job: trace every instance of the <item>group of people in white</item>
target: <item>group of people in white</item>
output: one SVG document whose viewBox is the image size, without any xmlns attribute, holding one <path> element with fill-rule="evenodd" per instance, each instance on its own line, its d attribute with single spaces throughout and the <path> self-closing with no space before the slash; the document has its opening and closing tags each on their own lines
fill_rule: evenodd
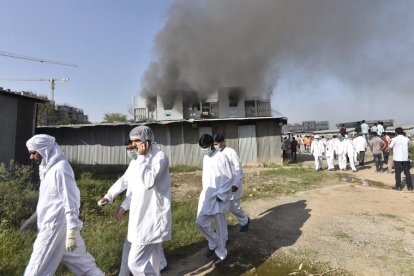
<svg viewBox="0 0 414 276">
<path fill-rule="evenodd" d="M 375 165 L 375 170 L 378 174 L 383 172 L 383 163 L 388 164 L 388 173 L 393 167 L 395 171 L 395 185 L 393 189 L 401 191 L 403 187 L 401 183 L 401 174 L 403 171 L 406 178 L 406 186 L 409 191 L 413 190 L 410 168 L 409 149 L 410 139 L 406 137 L 402 127 L 397 127 L 392 138 L 385 134 L 382 123 L 369 131 L 369 128 L 361 125 L 362 131 L 350 136 L 341 134 L 325 137 L 318 135 L 314 135 L 310 151 L 315 160 L 315 170 L 320 171 L 323 167 L 322 161 L 326 157 L 328 170 L 335 170 L 334 160 L 337 159 L 339 169 L 343 171 L 347 169 L 348 162 L 353 172 L 357 172 L 356 164 L 359 160 L 359 165 L 363 167 L 365 160 L 365 152 L 369 147 L 372 153 Z"/>
<path fill-rule="evenodd" d="M 128 209 L 129 211 L 128 234 L 124 243 L 120 271 L 119 275 L 158 275 L 168 267 L 162 246 L 163 242 L 171 239 L 172 226 L 171 213 L 171 187 L 168 158 L 154 141 L 153 131 L 148 126 L 139 126 L 131 130 L 129 137 L 130 141 L 126 144 L 128 155 L 131 159 L 127 170 L 98 202 L 100 206 L 112 203 L 115 197 L 126 190 L 126 197 L 116 212 L 115 217 L 120 220 Z M 54 275 L 61 260 L 68 269 L 76 275 L 105 275 L 97 266 L 94 257 L 86 251 L 85 244 L 80 234 L 83 224 L 79 218 L 80 192 L 75 181 L 73 170 L 53 137 L 45 134 L 33 135 L 26 143 L 31 159 L 39 163 L 40 184 L 39 197 L 36 212 L 22 227 L 22 231 L 37 220 L 38 233 L 29 262 L 23 275 Z M 226 259 L 228 253 L 226 247 L 228 240 L 227 224 L 225 218 L 226 213 L 231 212 L 237 217 L 240 223 L 240 232 L 247 232 L 251 219 L 245 215 L 241 205 L 243 170 L 240 160 L 235 150 L 227 146 L 223 134 L 217 134 L 214 138 L 207 133 L 199 138 L 199 145 L 203 153 L 202 190 L 200 194 L 196 220 L 196 224 L 208 242 L 206 257 L 213 257 L 215 265 Z"/>
</svg>

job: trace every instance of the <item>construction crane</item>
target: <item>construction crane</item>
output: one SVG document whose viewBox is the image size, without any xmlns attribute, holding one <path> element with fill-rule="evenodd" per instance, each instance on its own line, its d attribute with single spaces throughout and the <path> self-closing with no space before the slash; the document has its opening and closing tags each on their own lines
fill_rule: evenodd
<svg viewBox="0 0 414 276">
<path fill-rule="evenodd" d="M 0 52 L 0 56 L 8 57 L 13 58 L 28 60 L 33 61 L 37 61 L 43 63 L 47 63 L 59 65 L 75 67 L 79 67 L 75 64 L 72 64 L 59 61 L 46 59 L 33 57 L 23 55 L 19 54 L 1 51 Z"/>
<path fill-rule="evenodd" d="M 70 78 L 60 78 L 62 79 L 52 78 L 47 79 L 45 78 L 0 78 L 0 80 L 7 81 L 49 81 L 51 84 L 51 99 L 54 104 L 54 99 L 55 83 L 58 82 L 64 83 L 70 80 L 68 79 Z"/>
</svg>

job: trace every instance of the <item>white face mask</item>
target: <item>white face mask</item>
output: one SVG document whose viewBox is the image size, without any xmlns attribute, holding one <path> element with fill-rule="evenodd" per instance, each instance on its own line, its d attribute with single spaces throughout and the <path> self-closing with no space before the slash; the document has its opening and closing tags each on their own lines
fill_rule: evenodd
<svg viewBox="0 0 414 276">
<path fill-rule="evenodd" d="M 214 145 L 214 146 L 216 150 L 220 150 L 220 148 L 221 150 L 220 145 Z"/>
<path fill-rule="evenodd" d="M 137 158 L 138 153 L 137 152 L 136 150 L 131 150 L 127 152 L 129 158 L 133 160 L 136 160 Z"/>
<path fill-rule="evenodd" d="M 214 150 L 211 149 L 211 147 L 206 147 L 208 148 L 203 148 L 201 149 L 204 155 L 210 155 Z"/>
</svg>

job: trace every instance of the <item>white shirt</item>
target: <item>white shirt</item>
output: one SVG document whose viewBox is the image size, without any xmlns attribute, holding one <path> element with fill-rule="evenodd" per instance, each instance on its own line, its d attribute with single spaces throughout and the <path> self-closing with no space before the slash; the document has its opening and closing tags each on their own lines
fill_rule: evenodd
<svg viewBox="0 0 414 276">
<path fill-rule="evenodd" d="M 378 124 L 377 127 L 377 135 L 380 136 L 381 136 L 384 131 L 384 127 L 382 125 Z"/>
<path fill-rule="evenodd" d="M 348 145 L 346 139 L 341 139 L 343 140 L 338 140 L 337 144 L 336 145 L 336 151 L 337 155 L 345 155 L 347 153 L 347 149 Z"/>
<path fill-rule="evenodd" d="M 233 186 L 237 186 L 238 190 L 237 191 L 232 193 L 231 199 L 237 199 L 241 198 L 242 194 L 242 189 L 243 169 L 239 157 L 234 149 L 230 148 L 227 145 L 222 151 L 227 157 L 231 163 L 234 174 L 234 179 Z"/>
<path fill-rule="evenodd" d="M 409 147 L 410 139 L 402 135 L 398 135 L 392 139 L 390 144 L 389 147 L 394 149 L 393 150 L 393 160 L 396 161 L 409 161 L 408 155 L 409 149 Z"/>
<path fill-rule="evenodd" d="M 332 139 L 331 139 L 327 141 L 326 148 L 326 156 L 328 157 L 332 157 L 334 156 L 335 148 L 335 141 Z"/>
<path fill-rule="evenodd" d="M 319 141 L 315 139 L 311 144 L 311 153 L 315 156 L 323 156 L 325 151 L 325 145 L 323 141 L 321 140 L 319 140 Z"/>
<path fill-rule="evenodd" d="M 131 162 L 126 176 L 128 185 L 127 197 L 126 201 L 130 204 L 129 209 L 130 209 L 128 229 L 128 241 L 140 245 L 145 245 L 162 242 L 171 239 L 171 227 L 172 223 L 171 216 L 171 187 L 169 169 L 169 161 L 167 156 L 154 145 L 146 156 L 137 158 L 136 162 Z"/>
<path fill-rule="evenodd" d="M 363 151 L 367 151 L 366 150 L 368 146 L 366 140 L 363 136 L 359 136 L 354 139 L 353 140 L 354 146 L 357 152 Z"/>
<path fill-rule="evenodd" d="M 347 153 L 349 158 L 350 156 L 350 158 L 354 156 L 355 152 L 354 143 L 353 145 L 353 140 L 349 139 L 344 139 L 346 140 L 347 148 Z"/>
<path fill-rule="evenodd" d="M 46 173 L 44 178 L 41 182 L 39 190 L 39 199 L 36 211 L 38 216 L 37 221 L 39 232 L 56 228 L 60 224 L 66 221 L 67 229 L 74 229 L 81 230 L 83 223 L 79 218 L 80 198 L 80 192 L 76 184 L 73 171 L 69 163 L 65 160 L 61 160 L 52 166 Z"/>
<path fill-rule="evenodd" d="M 231 189 L 233 181 L 233 175 L 230 162 L 224 153 L 217 150 L 215 150 L 212 154 L 204 156 L 203 160 L 202 183 L 202 190 L 199 198 L 197 215 L 198 214 L 212 215 L 220 213 L 224 214 L 228 212 L 230 203 Z M 221 203 L 216 199 L 220 197 Z"/>
<path fill-rule="evenodd" d="M 361 124 L 361 132 L 364 134 L 368 134 L 369 130 L 369 125 L 365 123 Z"/>
</svg>

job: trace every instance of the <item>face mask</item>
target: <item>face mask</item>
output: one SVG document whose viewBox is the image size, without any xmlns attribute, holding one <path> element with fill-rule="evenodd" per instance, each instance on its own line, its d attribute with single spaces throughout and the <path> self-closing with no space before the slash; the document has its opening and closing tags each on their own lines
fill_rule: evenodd
<svg viewBox="0 0 414 276">
<path fill-rule="evenodd" d="M 133 160 L 137 159 L 137 156 L 138 154 L 136 150 L 131 150 L 127 152 L 129 158 Z"/>
<path fill-rule="evenodd" d="M 216 150 L 220 150 L 220 145 L 214 145 L 214 146 Z"/>
<path fill-rule="evenodd" d="M 203 148 L 201 149 L 204 155 L 209 155 L 214 151 L 210 148 L 212 147 L 207 147 L 209 148 Z"/>
</svg>

